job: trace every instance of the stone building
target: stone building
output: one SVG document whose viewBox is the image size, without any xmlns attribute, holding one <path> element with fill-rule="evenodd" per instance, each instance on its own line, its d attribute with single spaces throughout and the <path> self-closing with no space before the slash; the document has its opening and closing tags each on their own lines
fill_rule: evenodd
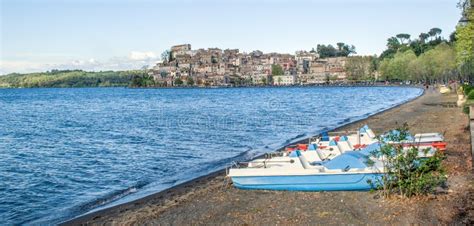
<svg viewBox="0 0 474 226">
<path fill-rule="evenodd" d="M 184 44 L 180 45 L 176 45 L 171 47 L 171 50 L 172 58 L 174 58 L 178 55 L 187 55 L 185 54 L 191 55 L 190 53 L 191 49 L 191 45 L 189 44 Z"/>
<path fill-rule="evenodd" d="M 296 75 L 277 75 L 279 76 L 274 76 L 272 77 L 273 83 L 273 85 L 279 86 L 283 86 L 294 85 L 297 83 L 297 79 Z"/>
<path fill-rule="evenodd" d="M 275 53 L 264 53 L 258 50 L 248 53 L 242 53 L 237 49 L 225 49 L 213 48 L 192 50 L 190 44 L 171 46 L 172 60 L 161 62 L 154 66 L 150 73 L 154 77 L 156 82 L 165 86 L 173 86 L 176 78 L 181 78 L 186 79 L 191 78 L 195 81 L 195 85 L 206 86 L 214 85 L 219 86 L 250 84 L 257 85 L 265 85 L 270 84 L 279 85 L 312 84 L 322 83 L 326 82 L 329 78 L 342 81 L 346 80 L 344 71 L 345 59 L 344 57 L 320 59 L 318 54 L 314 52 L 301 51 L 297 51 L 295 55 Z M 272 79 L 272 65 L 279 65 L 283 69 L 284 75 L 276 76 Z"/>
</svg>

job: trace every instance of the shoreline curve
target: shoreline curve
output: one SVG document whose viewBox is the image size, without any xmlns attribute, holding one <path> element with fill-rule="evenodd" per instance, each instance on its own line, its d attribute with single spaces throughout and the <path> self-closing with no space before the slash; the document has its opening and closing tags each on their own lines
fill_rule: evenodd
<svg viewBox="0 0 474 226">
<path fill-rule="evenodd" d="M 221 175 L 226 173 L 226 167 L 175 185 L 158 192 L 150 194 L 140 198 L 104 208 L 96 210 L 92 210 L 67 220 L 63 221 L 58 221 L 59 225 L 81 225 L 88 221 L 99 218 L 104 215 L 109 215 L 108 213 L 119 211 L 125 211 L 136 206 L 141 205 L 152 199 L 165 199 L 176 194 L 180 194 L 182 190 L 193 186 L 199 184 L 203 181 L 207 181 Z M 398 104 L 395 104 L 384 109 L 370 114 L 366 114 L 355 120 L 340 124 L 333 128 L 330 128 L 325 131 L 331 132 L 350 125 L 359 123 L 359 122 L 378 115 L 406 104 L 414 101 L 425 95 L 425 89 L 419 86 L 399 86 L 406 88 L 413 88 L 421 90 L 418 96 L 408 99 Z M 299 143 L 308 142 L 309 138 L 318 134 L 309 134 L 303 138 L 289 143 L 272 151 L 254 156 L 250 160 L 260 158 L 264 156 L 268 153 L 283 151 L 285 147 Z"/>
</svg>

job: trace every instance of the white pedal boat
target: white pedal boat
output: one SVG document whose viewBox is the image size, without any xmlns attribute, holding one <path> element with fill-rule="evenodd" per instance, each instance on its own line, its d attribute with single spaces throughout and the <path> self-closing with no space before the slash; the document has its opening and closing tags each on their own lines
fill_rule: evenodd
<svg viewBox="0 0 474 226">
<path fill-rule="evenodd" d="M 232 179 L 234 186 L 241 189 L 289 190 L 290 191 L 329 191 L 352 190 L 370 190 L 373 184 L 370 181 L 374 182 L 380 180 L 383 174 L 383 168 L 378 160 L 374 160 L 375 164 L 371 166 L 366 165 L 367 156 L 357 151 L 348 151 L 328 161 L 315 164 L 307 161 L 300 151 L 296 151 L 297 155 L 296 161 L 288 162 L 273 163 L 269 164 L 264 167 L 249 166 L 245 168 L 233 168 L 229 170 L 228 176 Z"/>
</svg>

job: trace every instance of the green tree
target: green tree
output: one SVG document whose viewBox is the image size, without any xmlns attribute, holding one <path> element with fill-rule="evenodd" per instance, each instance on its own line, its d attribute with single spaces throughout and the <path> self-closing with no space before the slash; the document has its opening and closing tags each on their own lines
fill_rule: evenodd
<svg viewBox="0 0 474 226">
<path fill-rule="evenodd" d="M 339 52 L 343 50 L 343 48 L 345 45 L 345 43 L 341 42 L 340 42 L 336 43 L 336 44 L 338 48 L 338 50 Z"/>
<path fill-rule="evenodd" d="M 384 139 L 379 139 L 381 142 L 379 150 L 371 152 L 370 156 L 383 159 L 382 163 L 384 170 L 384 174 L 381 180 L 377 181 L 367 181 L 379 189 L 385 197 L 392 195 L 400 195 L 406 197 L 410 197 L 418 195 L 425 195 L 433 192 L 437 187 L 442 185 L 446 180 L 445 171 L 441 163 L 445 158 L 442 152 L 436 151 L 433 156 L 427 157 L 420 159 L 419 156 L 420 150 L 414 146 L 404 147 L 403 141 L 407 140 L 408 132 L 408 126 L 405 124 L 395 132 L 391 132 L 386 135 Z M 370 165 L 374 163 L 369 157 L 366 162 Z M 425 149 L 425 155 L 430 149 Z M 384 142 L 385 139 L 393 142 Z"/>
<path fill-rule="evenodd" d="M 142 74 L 138 74 L 134 75 L 130 83 L 129 87 L 137 88 L 142 87 L 154 87 L 155 85 L 154 77 L 150 75 L 149 75 L 145 72 Z"/>
<path fill-rule="evenodd" d="M 421 43 L 426 43 L 426 41 L 430 36 L 430 35 L 426 33 L 422 33 L 419 35 L 419 39 Z"/>
<path fill-rule="evenodd" d="M 395 54 L 397 51 L 398 50 L 391 49 L 387 49 L 385 50 L 381 53 L 379 57 L 380 61 L 381 61 L 388 58 L 392 58 Z"/>
<path fill-rule="evenodd" d="M 428 32 L 429 36 L 433 39 L 431 40 L 435 39 L 438 39 L 440 34 L 442 33 L 442 30 L 439 28 L 433 28 Z"/>
<path fill-rule="evenodd" d="M 425 46 L 424 41 L 418 40 L 414 40 L 410 42 L 410 47 L 414 52 L 417 56 L 418 56 L 424 52 L 425 50 Z"/>
<path fill-rule="evenodd" d="M 400 33 L 402 34 L 397 34 L 396 36 L 400 41 L 400 42 L 402 45 L 404 44 L 408 44 L 406 43 L 405 42 L 405 41 L 409 42 L 410 38 L 410 35 L 405 33 Z"/>
<path fill-rule="evenodd" d="M 212 55 L 211 58 L 211 63 L 213 64 L 217 64 L 218 63 L 218 59 L 217 56 Z"/>
<path fill-rule="evenodd" d="M 356 53 L 356 49 L 354 45 L 345 45 L 343 46 L 341 51 L 338 51 L 338 54 L 336 55 L 346 57 L 350 55 L 350 54 L 354 54 Z"/>
<path fill-rule="evenodd" d="M 380 60 L 382 60 L 388 58 L 392 58 L 397 52 L 401 46 L 400 40 L 395 37 L 389 37 L 391 38 L 387 39 L 387 49 L 382 52 L 380 56 Z"/>
<path fill-rule="evenodd" d="M 399 40 L 395 37 L 392 37 L 387 40 L 387 47 L 388 49 L 397 50 L 400 48 L 401 44 Z"/>
<path fill-rule="evenodd" d="M 273 64 L 271 70 L 272 68 L 272 75 L 276 76 L 279 75 L 283 75 L 284 73 L 284 72 L 281 66 L 277 64 Z"/>
<path fill-rule="evenodd" d="M 337 53 L 336 47 L 335 49 L 332 45 L 327 45 L 318 44 L 316 49 L 318 53 L 321 58 L 335 57 Z"/>
<path fill-rule="evenodd" d="M 401 80 L 403 81 L 413 79 L 410 77 L 410 73 L 408 69 L 410 62 L 416 59 L 416 54 L 411 50 L 403 52 L 398 52 L 391 58 L 387 58 L 383 60 L 380 66 L 380 70 L 382 77 L 386 80 Z"/>
<path fill-rule="evenodd" d="M 355 54 L 356 52 L 356 47 L 353 45 L 349 45 L 342 42 L 339 42 L 336 44 L 337 48 L 329 44 L 329 45 L 318 44 L 316 50 L 317 48 L 317 52 L 321 58 L 325 58 L 332 57 L 341 56 L 346 57 L 350 55 L 351 54 Z"/>
<path fill-rule="evenodd" d="M 376 55 L 374 55 L 373 57 L 372 55 L 371 62 L 371 71 L 374 73 L 379 70 L 380 62 Z"/>
<path fill-rule="evenodd" d="M 433 49 L 427 51 L 422 54 L 417 58 L 409 63 L 408 68 L 409 73 L 411 76 L 411 80 L 425 81 L 429 81 L 431 83 L 435 81 L 447 81 L 451 79 L 455 79 L 457 75 L 456 71 L 455 52 L 453 47 L 445 43 L 441 43 Z"/>
<path fill-rule="evenodd" d="M 174 85 L 177 86 L 179 86 L 183 84 L 183 82 L 180 78 L 176 78 L 174 81 Z"/>
<path fill-rule="evenodd" d="M 426 73 L 425 68 L 426 70 L 425 65 L 423 65 L 421 61 L 421 57 L 418 57 L 418 58 L 412 61 L 408 64 L 408 70 L 411 76 L 412 80 L 419 81 L 426 81 L 428 80 L 428 76 Z"/>
<path fill-rule="evenodd" d="M 457 41 L 456 38 L 456 31 L 455 31 L 451 33 L 449 37 L 449 43 L 452 44 L 456 42 Z"/>
<path fill-rule="evenodd" d="M 190 76 L 188 76 L 186 80 L 186 84 L 190 86 L 193 86 L 194 84 L 194 79 Z"/>
<path fill-rule="evenodd" d="M 456 41 L 455 45 L 456 53 L 456 59 L 457 63 L 461 76 L 465 79 L 470 81 L 474 80 L 474 10 L 472 7 L 472 1 L 471 3 L 471 8 L 464 8 L 465 11 L 463 12 L 464 16 L 467 20 L 467 23 L 459 24 L 456 28 Z M 463 6 L 467 4 L 466 2 L 461 3 Z"/>
<path fill-rule="evenodd" d="M 373 80 L 374 78 L 374 73 L 376 69 L 374 69 L 378 66 L 374 65 L 374 57 L 376 60 L 376 57 L 368 56 L 353 56 L 348 58 L 345 65 L 345 69 L 349 80 L 354 81 L 360 81 Z"/>
<path fill-rule="evenodd" d="M 452 46 L 445 43 L 441 43 L 433 49 L 426 52 L 420 56 L 421 63 L 423 67 L 426 77 L 431 81 L 447 81 L 451 78 L 455 77 L 456 62 L 455 59 L 455 51 Z"/>
</svg>

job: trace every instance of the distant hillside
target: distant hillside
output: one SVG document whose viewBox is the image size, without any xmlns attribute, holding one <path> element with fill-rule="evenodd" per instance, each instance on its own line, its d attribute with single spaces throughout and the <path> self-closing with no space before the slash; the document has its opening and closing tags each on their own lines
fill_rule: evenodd
<svg viewBox="0 0 474 226">
<path fill-rule="evenodd" d="M 20 88 L 53 87 L 63 88 L 72 87 L 124 87 L 129 85 L 134 76 L 142 76 L 145 72 L 140 70 L 132 71 L 114 71 L 92 72 L 88 72 L 80 70 L 53 70 L 47 72 L 23 74 L 14 73 L 2 76 L 0 76 L 0 87 Z"/>
</svg>

